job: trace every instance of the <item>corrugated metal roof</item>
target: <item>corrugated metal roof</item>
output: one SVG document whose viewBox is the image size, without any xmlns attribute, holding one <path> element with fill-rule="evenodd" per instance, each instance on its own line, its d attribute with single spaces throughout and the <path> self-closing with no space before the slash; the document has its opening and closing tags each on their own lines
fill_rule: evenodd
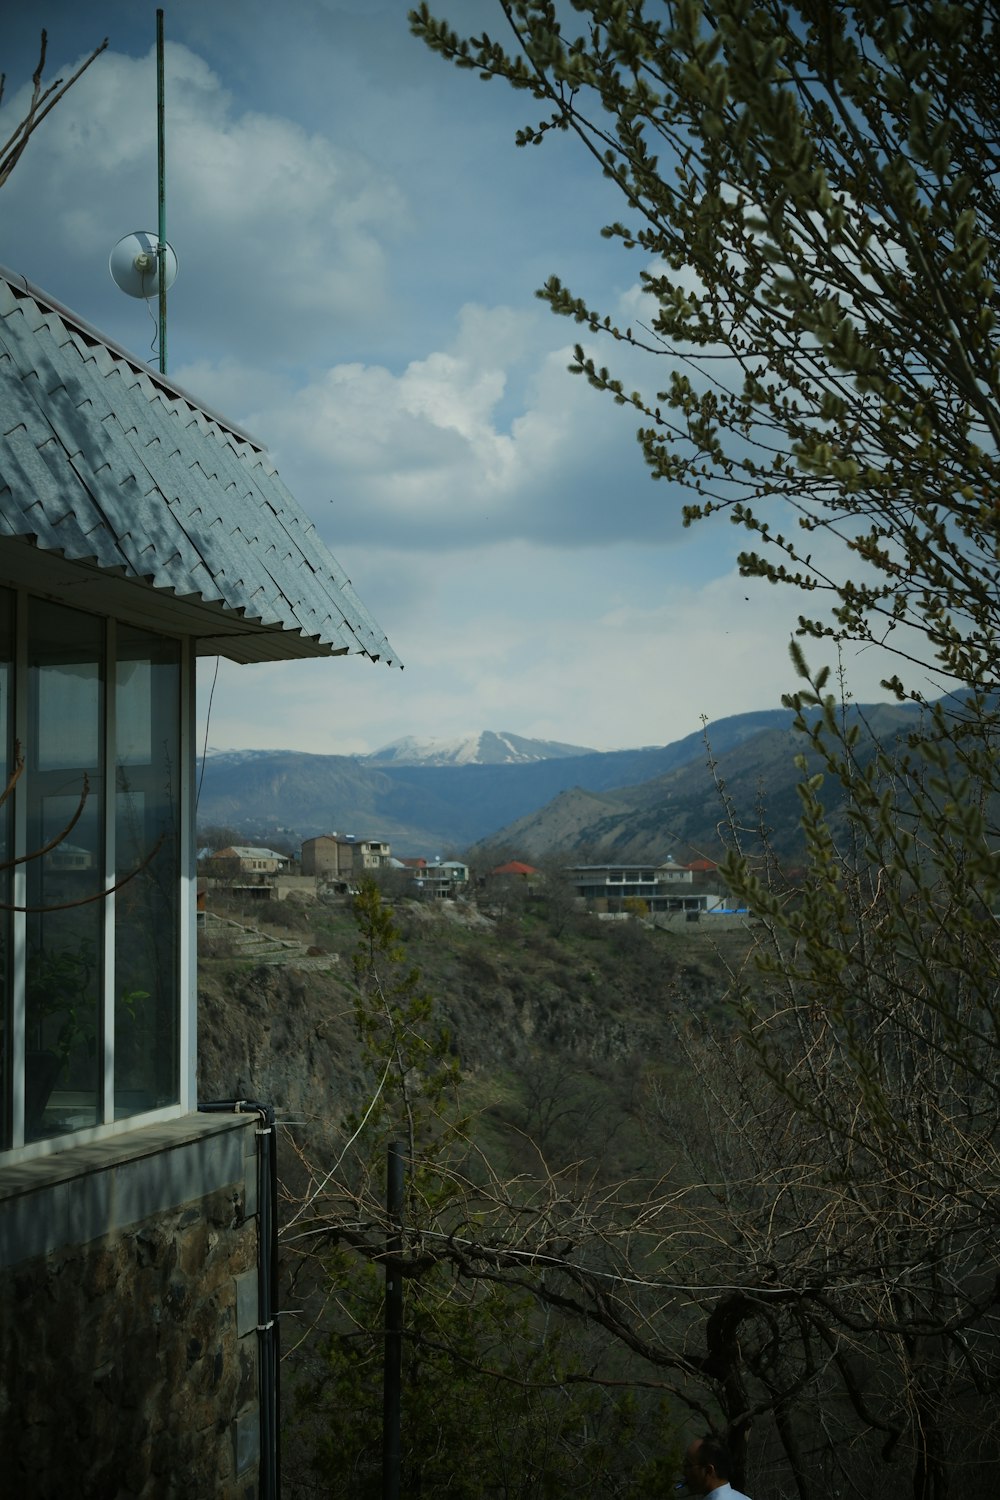
<svg viewBox="0 0 1000 1500">
<path fill-rule="evenodd" d="M 177 629 L 211 639 L 212 649 L 243 661 L 353 652 L 392 662 L 396 655 L 311 523 L 286 489 L 262 447 L 40 292 L 0 268 L 0 537 L 21 539 L 70 561 L 176 598 Z"/>
</svg>

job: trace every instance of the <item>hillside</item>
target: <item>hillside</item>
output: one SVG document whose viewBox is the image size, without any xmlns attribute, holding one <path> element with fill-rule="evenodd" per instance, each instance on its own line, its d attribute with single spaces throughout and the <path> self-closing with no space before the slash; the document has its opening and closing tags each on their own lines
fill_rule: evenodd
<svg viewBox="0 0 1000 1500">
<path fill-rule="evenodd" d="M 639 924 L 557 919 L 538 902 L 516 914 L 461 905 L 402 903 L 393 912 L 406 944 L 404 967 L 416 962 L 435 1005 L 424 1032 L 445 1041 L 461 1077 L 441 1109 L 461 1115 L 471 1184 L 488 1172 L 509 1186 L 520 1213 L 558 1181 L 562 1213 L 576 1196 L 600 1205 L 603 1186 L 653 1184 L 684 1165 L 665 1102 L 688 1089 L 682 1052 L 710 1016 L 721 1035 L 727 1019 L 723 962 L 702 933 L 649 931 Z M 385 1147 L 394 1120 L 373 1114 L 386 1074 L 362 1048 L 354 1016 L 355 987 L 350 960 L 360 935 L 346 906 L 225 909 L 237 927 L 215 921 L 199 943 L 199 1097 L 257 1099 L 277 1107 L 282 1216 L 282 1463 L 289 1494 L 356 1496 L 356 1472 L 365 1459 L 366 1427 L 374 1414 L 376 1454 L 381 1393 L 381 1285 L 351 1249 L 354 1217 L 342 1244 L 323 1238 L 321 1211 L 298 1216 L 304 1192 L 327 1182 L 348 1156 L 347 1179 L 373 1182 L 377 1197 L 384 1193 Z M 625 1347 L 533 1309 L 521 1292 L 502 1299 L 493 1323 L 489 1312 L 497 1290 L 477 1300 L 455 1363 L 435 1338 L 434 1360 L 421 1345 L 420 1390 L 439 1376 L 433 1431 L 441 1408 L 488 1412 L 506 1456 L 528 1424 L 544 1423 L 547 1401 L 561 1413 L 574 1388 L 563 1389 L 567 1360 L 606 1374 L 615 1388 L 650 1371 L 636 1366 Z M 542 1380 L 531 1402 L 513 1416 L 500 1411 L 508 1386 L 489 1377 L 478 1391 L 477 1362 L 491 1373 L 509 1338 L 516 1349 L 524 1339 L 541 1355 L 554 1353 L 559 1380 Z M 625 1397 L 628 1420 L 605 1449 L 614 1479 L 646 1462 L 645 1445 L 629 1437 L 659 1430 L 661 1395 L 640 1386 Z M 436 1305 L 438 1279 L 429 1273 L 406 1284 L 407 1328 L 421 1329 L 421 1285 Z M 583 1466 L 590 1496 L 611 1494 L 588 1447 Z M 736 966 L 745 958 L 746 930 L 721 935 Z M 468 1293 L 461 1290 L 442 1312 L 462 1316 Z M 568 1483 L 545 1486 L 548 1495 L 582 1493 Z M 406 1387 L 410 1421 L 418 1401 L 414 1381 Z M 574 1421 L 569 1452 L 579 1453 L 581 1426 Z M 312 1459 L 322 1456 L 324 1482 L 317 1485 Z M 470 1436 L 455 1434 L 464 1463 Z M 329 1432 L 339 1421 L 338 1441 L 330 1447 Z M 595 1416 L 580 1388 L 589 1424 Z"/>
<path fill-rule="evenodd" d="M 543 808 L 497 831 L 484 843 L 537 858 L 571 849 L 586 851 L 589 857 L 629 862 L 658 858 L 718 858 L 724 844 L 732 842 L 726 805 L 739 825 L 741 843 L 747 852 L 760 845 L 762 827 L 773 849 L 781 856 L 794 858 L 801 850 L 800 807 L 795 759 L 803 750 L 802 741 L 788 724 L 765 727 L 725 751 L 714 730 L 709 732 L 712 766 L 706 744 L 699 757 L 639 784 L 619 788 L 598 798 L 578 787 L 562 794 Z M 916 711 L 909 705 L 879 705 L 849 710 L 849 717 L 862 718 L 873 736 L 888 744 L 912 722 Z M 828 811 L 837 826 L 839 794 L 832 790 Z M 858 755 L 871 754 L 863 740 Z"/>
<path fill-rule="evenodd" d="M 528 1125 L 542 1078 L 557 1070 L 570 1079 L 577 1105 L 569 1105 L 564 1129 L 548 1143 L 558 1153 L 577 1153 L 583 1144 L 572 1119 L 577 1108 L 592 1116 L 595 1090 L 604 1115 L 633 1111 L 639 1079 L 674 1054 L 676 1026 L 723 1015 L 727 964 L 740 968 L 751 941 L 747 928 L 719 933 L 700 927 L 666 931 L 546 910 L 545 902 L 483 911 L 471 904 L 402 902 L 394 909 L 410 962 L 417 964 L 462 1068 L 465 1092 L 493 1135 L 504 1120 Z M 339 1135 L 344 1117 L 363 1108 L 375 1082 L 364 1074 L 353 1019 L 354 983 L 350 960 L 359 938 L 350 908 L 341 902 L 242 906 L 218 892 L 212 902 L 224 920 L 212 921 L 199 940 L 199 1091 L 201 1097 L 252 1097 L 275 1103 L 281 1116 L 303 1122 L 296 1139 L 319 1150 Z M 644 1150 L 637 1136 L 629 1150 Z M 607 1171 L 623 1165 L 609 1159 Z M 291 1158 L 284 1168 L 294 1178 Z"/>
</svg>

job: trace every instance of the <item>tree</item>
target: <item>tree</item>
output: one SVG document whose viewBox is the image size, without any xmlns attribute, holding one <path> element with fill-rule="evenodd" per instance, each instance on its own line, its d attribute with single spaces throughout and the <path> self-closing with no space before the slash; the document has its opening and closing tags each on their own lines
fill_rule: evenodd
<svg viewBox="0 0 1000 1500">
<path fill-rule="evenodd" d="M 578 895 L 569 867 L 575 861 L 568 856 L 557 853 L 549 853 L 537 857 L 535 861 L 538 872 L 535 888 L 548 928 L 555 937 L 560 937 L 580 922 L 584 904 Z"/>
<path fill-rule="evenodd" d="M 96 47 L 68 80 L 58 79 L 43 88 L 42 83 L 47 51 L 47 32 L 43 29 L 41 33 L 39 60 L 32 78 L 32 92 L 27 112 L 4 143 L 0 144 L 0 187 L 6 181 L 24 153 L 31 135 L 95 59 L 108 45 L 107 37 Z M 0 74 L 0 103 L 3 98 L 6 75 Z"/>
<path fill-rule="evenodd" d="M 437 52 L 486 78 L 505 78 L 543 108 L 518 143 L 541 145 L 554 130 L 572 132 L 622 191 L 628 217 L 604 232 L 644 258 L 638 277 L 649 299 L 649 322 L 623 329 L 552 277 L 541 293 L 554 310 L 614 343 L 629 371 L 645 353 L 668 365 L 645 395 L 579 345 L 572 369 L 640 415 L 639 440 L 654 477 L 687 488 L 689 523 L 722 511 L 750 535 L 741 572 L 803 591 L 802 637 L 860 641 L 887 651 L 886 687 L 925 706 L 919 723 L 898 746 L 881 745 L 849 718 L 797 649 L 796 725 L 821 769 L 800 763 L 808 871 L 800 894 L 779 891 L 734 836 L 726 879 L 764 922 L 757 977 L 735 987 L 745 1009 L 741 1053 L 690 1052 L 712 1110 L 666 1114 L 690 1143 L 688 1186 L 643 1219 L 689 1254 L 670 1268 L 701 1316 L 707 1351 L 699 1358 L 673 1318 L 660 1363 L 712 1382 L 724 1422 L 740 1448 L 761 1418 L 799 1500 L 841 1485 L 889 1493 L 884 1464 L 897 1466 L 897 1493 L 938 1500 L 970 1463 L 995 1482 L 1000 1196 L 996 1188 L 1000 1110 L 993 1059 L 1000 1018 L 996 933 L 998 745 L 1000 362 L 997 355 L 1000 113 L 994 64 L 997 6 L 888 6 L 881 0 L 644 3 L 640 0 L 497 0 L 510 40 L 463 39 L 421 5 L 410 23 Z M 928 678 L 951 694 L 927 703 Z"/>
<path fill-rule="evenodd" d="M 1000 278 L 1000 203 L 995 182 L 1000 142 L 993 49 L 998 19 L 996 4 L 888 6 L 882 0 L 776 1 L 575 0 L 571 10 L 542 0 L 498 0 L 511 50 L 487 35 L 463 40 L 423 5 L 410 15 L 413 30 L 442 55 L 486 78 L 503 77 L 544 106 L 541 118 L 518 133 L 519 144 L 542 144 L 553 131 L 571 131 L 621 191 L 630 217 L 603 232 L 644 257 L 638 275 L 650 307 L 648 325 L 622 328 L 552 277 L 540 293 L 553 309 L 629 350 L 645 351 L 668 365 L 655 395 L 632 390 L 578 345 L 574 369 L 641 415 L 639 439 L 654 477 L 694 491 L 688 521 L 722 510 L 753 535 L 755 549 L 740 555 L 743 573 L 795 585 L 833 608 L 802 617 L 803 632 L 878 642 L 904 663 L 929 659 L 959 686 L 991 684 L 998 619 L 996 547 L 1000 375 L 995 334 Z"/>
<path fill-rule="evenodd" d="M 837 846 L 821 803 L 822 777 L 809 778 L 801 787 L 810 879 L 798 903 L 776 898 L 740 863 L 731 861 L 730 876 L 764 921 L 768 939 L 758 958 L 768 983 L 746 1004 L 747 1038 L 775 1097 L 812 1141 L 815 1181 L 807 1186 L 799 1156 L 783 1164 L 782 1177 L 798 1174 L 803 1198 L 792 1213 L 776 1202 L 776 1219 L 809 1250 L 798 1276 L 805 1321 L 837 1354 L 842 1393 L 892 1460 L 909 1471 L 916 1500 L 943 1497 L 964 1465 L 988 1457 L 996 1464 L 994 1404 L 1000 1376 L 995 1350 L 1000 1312 L 1000 1203 L 991 1168 L 1000 1142 L 1000 1099 L 995 1066 L 1000 964 L 995 918 L 997 862 L 984 835 L 983 807 L 994 775 L 986 746 L 965 743 L 962 766 L 951 765 L 932 736 L 896 757 L 860 754 L 861 736 L 845 734 L 833 701 L 807 689 L 796 696 L 800 732 L 811 742 L 846 801 L 852 833 Z M 815 1308 L 807 1289 L 823 1287 Z"/>
<path fill-rule="evenodd" d="M 463 1245 L 472 1219 L 499 1215 L 511 1227 L 517 1214 L 511 1192 L 473 1144 L 459 1088 L 460 1076 L 450 1037 L 437 1024 L 434 1004 L 402 947 L 398 929 L 374 879 L 365 879 L 354 902 L 360 937 L 354 963 L 356 982 L 355 1020 L 371 1082 L 366 1108 L 343 1123 L 346 1140 L 332 1169 L 309 1165 L 308 1187 L 288 1217 L 284 1233 L 286 1252 L 300 1257 L 294 1296 L 322 1307 L 316 1316 L 321 1335 L 293 1360 L 298 1449 L 310 1452 L 294 1478 L 298 1489 L 316 1483 L 318 1494 L 361 1497 L 381 1495 L 382 1270 L 388 1229 L 383 1188 L 386 1145 L 392 1139 L 403 1141 L 407 1166 L 404 1219 L 403 1489 L 408 1494 L 555 1500 L 557 1496 L 646 1494 L 633 1486 L 661 1475 L 663 1441 L 633 1393 L 591 1381 L 586 1344 L 546 1319 L 530 1287 L 499 1276 L 466 1273 L 466 1253 L 452 1254 L 449 1241 Z"/>
</svg>

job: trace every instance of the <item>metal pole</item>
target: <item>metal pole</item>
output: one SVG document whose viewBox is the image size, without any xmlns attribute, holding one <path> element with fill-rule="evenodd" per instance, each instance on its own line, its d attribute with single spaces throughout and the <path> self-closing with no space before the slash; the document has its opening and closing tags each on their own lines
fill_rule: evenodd
<svg viewBox="0 0 1000 1500">
<path fill-rule="evenodd" d="M 164 9 L 156 9 L 157 89 L 158 173 L 158 246 L 157 253 L 159 308 L 159 369 L 162 374 L 167 373 L 166 288 L 166 220 L 165 164 L 164 81 Z"/>
<path fill-rule="evenodd" d="M 401 1456 L 401 1364 L 403 1317 L 403 1297 L 400 1258 L 402 1251 L 402 1217 L 404 1202 L 404 1148 L 402 1142 L 390 1142 L 387 1155 L 387 1213 L 392 1227 L 386 1239 L 384 1376 L 383 1399 L 383 1500 L 399 1500 Z"/>
</svg>

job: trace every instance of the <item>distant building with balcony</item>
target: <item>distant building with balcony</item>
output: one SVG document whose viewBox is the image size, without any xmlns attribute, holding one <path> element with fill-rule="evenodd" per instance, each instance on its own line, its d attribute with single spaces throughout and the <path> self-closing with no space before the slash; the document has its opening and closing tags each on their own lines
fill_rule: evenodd
<svg viewBox="0 0 1000 1500">
<path fill-rule="evenodd" d="M 437 860 L 430 862 L 423 858 L 409 858 L 391 861 L 394 867 L 409 874 L 417 893 L 425 899 L 453 899 L 464 892 L 469 880 L 469 867 L 462 862 Z"/>
<path fill-rule="evenodd" d="M 306 840 L 302 846 L 302 872 L 333 883 L 353 881 L 390 866 L 392 862 L 391 848 L 388 842 L 332 832 Z"/>
<path fill-rule="evenodd" d="M 689 867 L 668 861 L 659 865 L 604 864 L 567 867 L 565 872 L 579 896 L 596 912 L 619 913 L 630 910 L 626 902 L 643 902 L 650 914 L 665 912 L 709 912 L 723 906 L 723 897 L 715 892 L 693 889 L 694 871 Z"/>
</svg>

